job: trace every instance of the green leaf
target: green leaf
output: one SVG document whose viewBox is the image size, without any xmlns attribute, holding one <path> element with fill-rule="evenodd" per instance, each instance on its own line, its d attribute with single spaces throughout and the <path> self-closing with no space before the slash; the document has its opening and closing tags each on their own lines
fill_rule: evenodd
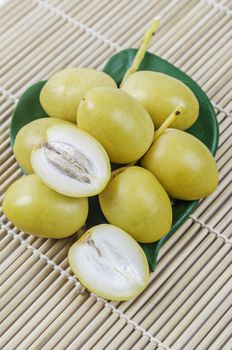
<svg viewBox="0 0 232 350">
<path fill-rule="evenodd" d="M 199 117 L 197 121 L 188 131 L 199 139 L 209 148 L 214 156 L 217 150 L 219 134 L 217 121 L 215 113 L 210 101 L 202 89 L 189 76 L 165 60 L 153 54 L 147 52 L 138 70 L 147 70 L 161 72 L 177 78 L 187 85 L 193 92 L 199 101 L 200 109 Z M 142 247 L 147 257 L 151 270 L 154 271 L 156 264 L 159 251 L 162 246 L 165 242 L 187 219 L 197 206 L 198 201 L 179 201 L 175 200 L 173 207 L 173 224 L 169 233 L 158 242 L 147 244 L 141 244 Z M 128 68 L 130 67 L 137 52 L 137 49 L 126 49 L 118 53 L 111 57 L 104 68 L 104 72 L 110 75 L 116 82 L 119 86 Z"/>
<path fill-rule="evenodd" d="M 143 61 L 139 68 L 141 70 L 150 70 L 162 72 L 177 78 L 186 84 L 194 93 L 198 99 L 200 106 L 200 115 L 196 123 L 188 131 L 197 137 L 215 154 L 218 143 L 218 126 L 214 110 L 209 100 L 203 91 L 191 78 L 174 66 L 159 57 L 147 52 Z M 25 125 L 33 120 L 47 116 L 40 103 L 39 98 L 40 92 L 46 81 L 40 81 L 32 86 L 23 94 L 18 103 L 12 118 L 10 129 L 11 144 L 13 145 L 18 131 Z M 141 245 L 147 257 L 151 270 L 154 271 L 159 251 L 162 246 L 165 242 L 184 222 L 197 206 L 197 201 L 188 202 L 175 200 L 173 208 L 173 226 L 169 233 L 159 241 L 154 243 Z M 136 49 L 128 49 L 120 52 L 110 58 L 104 69 L 104 71 L 114 78 L 118 85 L 119 85 L 126 71 L 131 64 L 137 51 Z M 107 222 L 100 208 L 98 197 L 93 197 L 89 199 L 90 209 L 86 225 L 91 226 Z M 119 167 L 120 165 L 111 164 L 113 169 Z"/>
<path fill-rule="evenodd" d="M 46 113 L 41 106 L 39 98 L 40 92 L 46 81 L 39 81 L 30 87 L 24 92 L 19 101 L 13 114 L 10 126 L 10 137 L 11 145 L 13 146 L 15 139 L 18 132 L 22 127 L 32 121 L 40 118 L 47 117 Z"/>
</svg>

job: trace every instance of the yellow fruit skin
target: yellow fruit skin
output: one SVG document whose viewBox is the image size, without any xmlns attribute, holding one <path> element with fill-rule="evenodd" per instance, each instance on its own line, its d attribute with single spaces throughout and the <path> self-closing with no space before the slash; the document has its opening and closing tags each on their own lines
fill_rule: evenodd
<svg viewBox="0 0 232 350">
<path fill-rule="evenodd" d="M 8 188 L 3 201 L 3 212 L 12 223 L 26 232 L 38 236 L 49 238 L 62 238 L 70 236 L 82 227 L 86 220 L 88 213 L 88 202 L 86 198 L 73 198 L 61 195 L 47 187 L 35 174 L 29 175 L 19 179 Z"/>
<path fill-rule="evenodd" d="M 151 118 L 143 107 L 129 95 L 119 89 L 105 88 L 95 88 L 88 92 L 80 103 L 77 114 L 77 123 L 79 128 L 84 130 L 96 138 L 103 146 L 107 152 L 111 161 L 117 163 L 126 163 L 134 161 L 140 158 L 148 149 L 151 144 L 154 132 L 154 127 Z"/>
<path fill-rule="evenodd" d="M 103 72 L 88 68 L 67 68 L 56 73 L 49 79 L 42 89 L 40 95 L 40 101 L 42 106 L 49 116 L 52 117 L 63 119 L 76 123 L 76 115 L 78 106 L 85 93 L 91 89 L 100 86 L 117 87 L 115 82 L 110 76 Z"/>
<path fill-rule="evenodd" d="M 111 223 L 123 229 L 139 242 L 148 243 L 156 241 L 163 237 L 170 230 L 172 222 L 172 211 L 170 199 L 165 191 L 156 178 L 148 171 L 140 167 L 132 166 L 133 167 L 123 168 L 121 173 L 118 169 L 115 174 L 106 188 L 99 196 L 101 208 L 107 220 Z"/>
<path fill-rule="evenodd" d="M 186 200 L 195 200 L 209 195 L 216 189 L 218 182 L 218 172 L 215 160 L 206 146 L 199 140 L 186 132 L 174 129 L 166 129 L 163 135 L 158 138 L 143 158 L 141 162 L 142 166 L 151 171 L 157 178 L 172 198 Z"/>
<path fill-rule="evenodd" d="M 21 128 L 16 137 L 13 149 L 14 154 L 16 159 L 24 171 L 29 174 L 34 172 L 31 165 L 31 155 L 33 148 L 46 138 L 46 132 L 49 127 L 53 125 L 58 124 L 64 123 L 72 125 L 72 124 L 66 121 L 55 118 L 51 118 L 41 118 L 33 121 Z"/>
<path fill-rule="evenodd" d="M 184 84 L 180 81 L 172 77 L 162 73 L 147 71 L 138 71 L 130 76 L 124 83 L 121 89 L 132 96 L 146 108 L 154 123 L 156 129 L 160 127 L 161 125 L 179 104 L 182 103 L 185 108 L 180 118 L 175 120 L 172 124 L 173 128 L 184 130 L 190 127 L 196 120 L 199 114 L 199 103 L 192 91 Z"/>
</svg>

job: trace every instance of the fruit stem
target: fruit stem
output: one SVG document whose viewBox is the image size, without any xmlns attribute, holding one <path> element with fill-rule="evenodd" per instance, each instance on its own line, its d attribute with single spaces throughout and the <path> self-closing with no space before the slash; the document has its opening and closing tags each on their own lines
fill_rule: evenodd
<svg viewBox="0 0 232 350">
<path fill-rule="evenodd" d="M 154 132 L 153 142 L 157 140 L 170 125 L 174 122 L 176 118 L 180 116 L 180 115 L 183 111 L 184 107 L 182 104 L 179 104 L 170 115 L 163 123 L 155 133 Z"/>
<path fill-rule="evenodd" d="M 136 72 L 140 64 L 144 57 L 148 46 L 152 36 L 156 33 L 160 25 L 160 19 L 161 18 L 157 17 L 155 18 L 154 18 L 150 27 L 145 33 L 142 39 L 140 47 L 135 56 L 131 66 L 130 67 L 125 74 L 121 84 L 122 85 L 129 76 L 135 72 Z"/>
</svg>

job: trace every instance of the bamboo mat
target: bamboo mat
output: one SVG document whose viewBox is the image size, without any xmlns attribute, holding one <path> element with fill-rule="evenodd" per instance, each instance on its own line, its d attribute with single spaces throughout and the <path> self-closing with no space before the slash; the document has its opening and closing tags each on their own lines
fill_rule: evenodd
<svg viewBox="0 0 232 350">
<path fill-rule="evenodd" d="M 231 208 L 232 178 L 232 0 L 128 0 L 114 1 L 82 0 L 9 0 L 0 2 L 0 137 L 1 141 L 0 186 L 0 197 L 1 201 L 8 186 L 22 174 L 13 156 L 9 141 L 9 125 L 11 116 L 18 98 L 29 85 L 67 66 L 87 66 L 101 69 L 109 56 L 122 48 L 137 47 L 141 36 L 151 19 L 158 15 L 162 16 L 162 26 L 151 44 L 150 51 L 158 54 L 188 73 L 201 85 L 213 102 L 220 127 L 220 142 L 216 157 L 220 173 L 220 183 L 216 191 L 209 197 L 201 202 L 196 211 L 168 241 L 162 249 L 156 271 L 151 275 L 149 285 L 139 297 L 128 302 L 108 302 L 89 293 L 80 294 L 80 286 L 68 267 L 67 252 L 75 237 L 57 241 L 36 238 L 19 231 L 0 213 L 1 219 L 1 307 L 0 348 L 8 350 L 43 349 L 84 349 L 160 350 L 167 349 L 232 350 L 232 212 Z"/>
</svg>

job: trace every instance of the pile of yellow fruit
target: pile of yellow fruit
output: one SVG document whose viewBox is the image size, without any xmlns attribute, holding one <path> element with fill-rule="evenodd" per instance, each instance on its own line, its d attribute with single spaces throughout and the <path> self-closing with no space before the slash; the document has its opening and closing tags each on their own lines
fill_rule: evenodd
<svg viewBox="0 0 232 350">
<path fill-rule="evenodd" d="M 18 132 L 14 146 L 15 157 L 27 175 L 13 183 L 7 191 L 3 203 L 3 212 L 17 226 L 28 233 L 43 237 L 56 238 L 68 237 L 76 232 L 85 224 L 88 214 L 88 197 L 99 195 L 100 206 L 109 224 L 99 225 L 89 229 L 69 250 L 69 262 L 74 273 L 85 287 L 103 297 L 114 300 L 126 300 L 132 298 L 143 290 L 148 282 L 149 272 L 147 260 L 138 242 L 147 243 L 157 241 L 169 232 L 172 224 L 172 210 L 170 198 L 193 200 L 202 198 L 213 192 L 218 182 L 218 171 L 213 157 L 205 145 L 196 138 L 184 131 L 197 120 L 199 109 L 198 101 L 190 89 L 180 81 L 162 73 L 147 71 L 135 71 L 141 58 L 142 47 L 135 59 L 134 63 L 125 76 L 119 89 L 111 77 L 102 72 L 87 68 L 68 68 L 58 72 L 49 79 L 41 90 L 40 102 L 49 117 L 36 120 L 26 125 Z M 111 173 L 110 161 L 124 166 Z"/>
</svg>

